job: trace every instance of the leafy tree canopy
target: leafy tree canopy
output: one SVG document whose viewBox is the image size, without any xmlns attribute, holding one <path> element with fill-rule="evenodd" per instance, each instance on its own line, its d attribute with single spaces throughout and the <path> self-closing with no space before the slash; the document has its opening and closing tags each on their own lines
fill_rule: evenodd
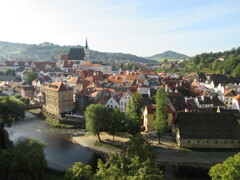
<svg viewBox="0 0 240 180">
<path fill-rule="evenodd" d="M 35 72 L 30 71 L 25 74 L 24 75 L 24 79 L 26 82 L 31 84 L 33 80 L 37 78 L 37 73 Z"/>
<path fill-rule="evenodd" d="M 4 179 L 8 180 L 13 179 L 22 179 L 31 180 L 29 179 L 37 180 L 41 180 L 43 171 L 47 164 L 44 153 L 44 144 L 38 141 L 32 139 L 24 138 L 20 138 L 17 142 L 14 148 L 9 151 L 4 150 L 0 154 L 0 172 L 1 176 L 0 179 Z"/>
<path fill-rule="evenodd" d="M 240 153 L 239 153 L 232 157 L 230 157 L 222 163 L 217 164 L 212 167 L 211 168 L 209 172 L 210 177 L 214 180 L 234 180 L 239 179 L 240 175 Z"/>
<path fill-rule="evenodd" d="M 72 167 L 67 170 L 65 177 L 66 180 L 90 180 L 94 179 L 94 175 L 92 171 L 92 167 L 89 165 L 84 165 L 84 164 L 80 162 L 76 162 Z"/>
<path fill-rule="evenodd" d="M 98 137 L 99 141 L 101 141 L 100 136 L 100 131 L 101 133 L 104 129 L 105 131 L 108 124 L 109 118 L 107 115 L 109 113 L 107 107 L 101 104 L 92 104 L 87 107 L 85 112 L 84 112 L 86 119 L 86 129 L 90 132 Z"/>
</svg>

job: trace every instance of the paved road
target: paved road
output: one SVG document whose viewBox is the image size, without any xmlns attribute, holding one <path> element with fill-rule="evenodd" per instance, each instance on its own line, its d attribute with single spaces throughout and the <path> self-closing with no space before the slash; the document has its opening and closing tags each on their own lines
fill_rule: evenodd
<svg viewBox="0 0 240 180">
<path fill-rule="evenodd" d="M 188 165 L 209 167 L 213 165 L 214 164 L 222 162 L 228 158 L 229 157 L 234 155 L 239 152 L 203 152 L 187 151 L 167 150 L 154 149 L 154 150 L 156 157 L 157 162 L 159 162 L 164 164 L 177 165 L 175 164 Z"/>
</svg>

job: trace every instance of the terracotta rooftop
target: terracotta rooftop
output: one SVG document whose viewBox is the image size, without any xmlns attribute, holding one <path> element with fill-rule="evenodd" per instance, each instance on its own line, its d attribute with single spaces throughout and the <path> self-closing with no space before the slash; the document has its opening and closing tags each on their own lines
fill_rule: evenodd
<svg viewBox="0 0 240 180">
<path fill-rule="evenodd" d="M 51 83 L 47 86 L 44 87 L 44 89 L 46 89 L 54 91 L 68 91 L 69 89 L 70 88 L 65 85 L 64 84 L 63 82 L 59 82 L 55 81 L 56 82 Z"/>
</svg>

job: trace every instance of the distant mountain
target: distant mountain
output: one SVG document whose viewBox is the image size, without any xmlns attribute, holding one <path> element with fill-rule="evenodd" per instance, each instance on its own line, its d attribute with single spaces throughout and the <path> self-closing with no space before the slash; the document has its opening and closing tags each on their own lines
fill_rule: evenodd
<svg viewBox="0 0 240 180">
<path fill-rule="evenodd" d="M 186 55 L 172 51 L 167 51 L 160 54 L 157 54 L 148 58 L 158 60 L 161 59 L 189 59 L 190 57 Z"/>
<path fill-rule="evenodd" d="M 71 48 L 84 47 L 80 45 L 74 46 L 62 46 L 47 42 L 42 43 L 37 45 L 35 44 L 14 43 L 8 42 L 4 42 L 0 41 L 0 57 L 4 58 L 13 59 L 29 60 L 44 61 L 57 61 L 60 55 L 61 54 L 68 53 Z M 128 60 L 137 62 L 150 63 L 157 63 L 157 61 L 152 59 L 144 58 L 129 54 L 119 53 L 102 52 L 91 50 L 90 51 L 90 58 L 94 61 L 101 61 L 122 60 Z"/>
</svg>

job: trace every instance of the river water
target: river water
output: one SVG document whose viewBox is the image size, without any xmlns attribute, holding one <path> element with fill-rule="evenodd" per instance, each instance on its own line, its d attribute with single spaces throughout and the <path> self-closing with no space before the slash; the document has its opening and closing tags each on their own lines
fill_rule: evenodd
<svg viewBox="0 0 240 180">
<path fill-rule="evenodd" d="M 46 122 L 38 118 L 30 113 L 26 112 L 26 119 L 12 123 L 11 127 L 5 129 L 8 131 L 10 139 L 14 142 L 16 142 L 18 138 L 23 136 L 39 140 L 46 144 L 45 150 L 44 150 L 47 161 L 49 167 L 60 170 L 65 170 L 70 167 L 76 162 L 82 162 L 85 164 L 90 164 L 93 168 L 96 168 L 97 160 L 103 156 L 98 154 L 97 154 L 79 145 L 72 142 L 70 137 L 72 136 L 66 135 L 70 133 L 75 135 L 81 133 L 76 130 L 58 129 L 51 126 Z M 172 166 L 168 166 L 164 168 L 165 179 L 176 180 L 189 180 L 193 179 L 198 180 L 204 180 L 210 178 L 199 178 L 192 176 L 188 177 L 188 175 L 177 175 L 176 171 Z M 195 174 L 195 171 L 189 174 Z"/>
<path fill-rule="evenodd" d="M 44 152 L 48 163 L 49 167 L 61 170 L 65 170 L 70 167 L 76 162 L 82 162 L 88 164 L 95 165 L 98 157 L 98 155 L 83 147 L 79 145 L 72 142 L 70 136 L 63 133 L 63 131 L 68 131 L 63 129 L 59 129 L 52 127 L 46 122 L 38 118 L 27 112 L 26 111 L 26 116 L 25 120 L 14 122 L 10 128 L 6 128 L 9 134 L 10 139 L 14 142 L 21 136 L 27 137 L 39 140 L 45 143 L 46 145 Z"/>
</svg>

